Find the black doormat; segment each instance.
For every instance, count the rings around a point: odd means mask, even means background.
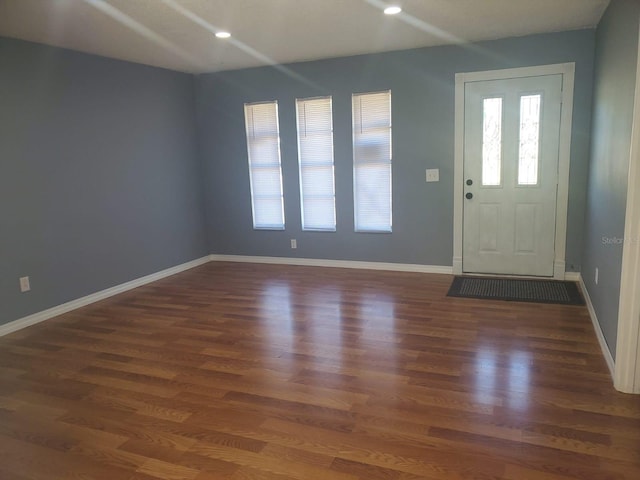
[[[455,276],[447,296],[457,297],[543,303],[573,305],[585,305],[584,301],[575,282],[551,280],[519,279]]]

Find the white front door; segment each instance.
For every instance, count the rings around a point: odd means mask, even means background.
[[[554,276],[556,213],[560,127],[563,76],[558,74],[464,83],[464,164],[463,245],[462,268],[464,273],[477,273],[540,276]]]

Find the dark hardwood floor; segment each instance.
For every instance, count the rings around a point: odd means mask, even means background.
[[[422,479],[587,480],[640,479],[640,397],[615,392],[585,307],[483,301],[446,297],[451,276],[322,268],[222,263],[211,263],[0,338],[0,478],[4,480],[98,479],[371,480],[417,480]]]

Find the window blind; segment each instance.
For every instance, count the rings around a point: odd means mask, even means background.
[[[333,141],[332,104],[331,97],[300,99],[296,100],[297,120],[298,146],[302,226],[303,230],[322,230],[335,231],[336,224]]]
[[[279,131],[277,101],[270,102],[245,104],[245,119],[252,205],[253,225],[255,229],[272,229],[281,230],[285,227]]]
[[[352,95],[353,113],[354,200],[355,231],[368,232],[390,232],[392,228],[392,199],[391,194],[392,166],[392,133],[391,110],[391,91],[357,94]]]

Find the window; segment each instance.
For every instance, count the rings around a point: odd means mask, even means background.
[[[301,204],[302,230],[320,230],[335,231],[336,224],[333,143],[332,112],[332,102],[331,97],[300,99],[296,100]]]
[[[391,164],[392,156],[391,91],[375,93],[354,94],[352,98],[353,108],[353,144],[354,166],[354,200],[355,230],[363,232],[390,232],[392,227],[391,181],[392,177]]]
[[[283,230],[285,225],[280,150],[277,101],[261,103],[245,104],[245,117],[253,219],[253,225],[255,229],[264,229]]]
[[[483,132],[482,155],[482,186],[497,186],[501,185],[501,167],[502,145],[502,98],[498,97],[494,98],[485,98],[483,102]]]
[[[539,152],[541,100],[541,94],[522,96],[520,99],[520,131],[518,175],[518,185],[538,185]]]

